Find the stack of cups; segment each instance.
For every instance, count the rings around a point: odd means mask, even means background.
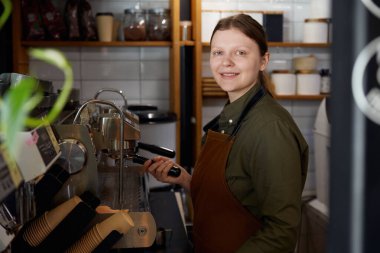
[[[95,250],[98,245],[114,230],[122,234],[126,234],[134,225],[134,223],[132,219],[127,212],[123,211],[119,211],[103,221],[99,223],[94,226],[73,245],[66,251],[68,253],[91,252]]]
[[[67,215],[69,213],[82,201],[78,196],[74,196],[74,197],[68,200],[50,211],[46,212],[38,218],[31,223],[26,229],[23,235],[24,240],[34,247],[38,246],[41,242],[45,240],[46,238],[57,226]]]

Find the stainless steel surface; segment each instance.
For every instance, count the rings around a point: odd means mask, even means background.
[[[129,165],[125,170],[123,177],[123,185],[122,190],[124,193],[124,199],[120,202],[118,202],[115,190],[119,176],[117,166],[99,166],[99,185],[101,205],[107,205],[114,209],[128,209],[129,213],[135,224],[136,225],[115,244],[114,248],[127,248],[148,247],[152,245],[156,236],[156,223],[150,211],[150,209],[144,177],[144,173],[141,169],[141,166],[137,166]],[[111,214],[98,214],[97,217],[100,221],[106,218]]]
[[[119,90],[111,88],[105,88],[98,90],[95,95],[94,98],[95,99],[97,99],[101,93],[106,92],[112,92],[120,95],[122,98],[124,102],[124,107],[126,110],[127,106],[127,101],[124,95],[122,90]]]
[[[75,139],[65,139],[59,144],[62,153],[61,156],[66,162],[64,168],[71,174],[77,173],[77,172],[81,171],[86,164],[87,160],[87,150],[86,148],[79,140]]]
[[[99,194],[102,204],[109,206],[114,209],[128,209],[131,211],[150,211],[148,199],[146,193],[146,189],[144,177],[144,173],[141,169],[141,166],[131,166],[125,167],[122,180],[124,183],[122,186],[122,190],[125,194],[123,199],[119,202],[117,196],[116,197],[115,187],[119,178],[118,170],[117,169],[119,161],[117,160],[114,166],[110,166],[104,165],[102,166],[98,166],[99,170],[98,172],[99,180]]]
[[[33,219],[36,215],[36,205],[34,196],[35,180],[31,180],[33,181],[26,182],[19,187],[16,192],[16,219],[19,224],[24,224],[29,221]]]
[[[83,145],[86,150],[86,162],[80,172],[72,175],[69,178],[63,185],[60,190],[55,196],[53,202],[58,204],[74,196],[75,195],[79,195],[85,191],[88,190],[92,192],[97,196],[98,186],[98,180],[97,163],[95,153],[95,149],[92,142],[89,131],[86,126],[77,124],[73,124],[69,125],[55,125],[55,128],[60,140],[62,141],[69,140],[76,140]]]
[[[0,204],[0,225],[4,227],[8,232],[16,232],[18,225],[16,221],[16,218],[12,215],[7,206],[3,203],[4,204]]]
[[[114,247],[119,248],[149,247],[153,244],[156,234],[156,226],[155,221],[150,211],[148,199],[148,190],[145,184],[144,172],[141,170],[141,166],[136,166],[130,160],[131,155],[135,155],[136,151],[136,141],[140,139],[140,133],[138,117],[125,109],[124,111],[111,102],[94,99],[86,102],[80,107],[73,121],[77,121],[86,106],[93,104],[105,105],[109,108],[98,108],[94,110],[88,110],[86,117],[88,120],[92,135],[92,139],[97,149],[98,165],[98,180],[99,184],[98,191],[100,200],[102,205],[106,205],[114,209],[128,209],[135,225]],[[97,217],[101,220],[106,218],[111,214],[98,214]]]
[[[121,131],[120,126],[122,120],[118,114],[113,113],[111,114],[105,114],[99,115],[99,119],[97,128],[98,128],[100,133],[104,138],[106,142],[106,146],[109,152],[115,154],[121,149],[126,150],[128,145],[126,142],[130,141],[134,142],[140,139],[140,133],[139,126],[135,123],[126,119],[123,125],[124,125],[123,131]],[[121,132],[123,132],[123,142],[119,141],[120,140]],[[124,143],[123,148],[121,143]],[[133,144],[128,146],[134,146]]]
[[[129,212],[128,214],[130,215],[135,225],[135,226],[130,229],[127,234],[124,234],[122,238],[112,247],[116,249],[135,248],[145,248],[151,246],[155,240],[156,234],[156,224],[154,218],[150,212]],[[93,221],[93,225],[102,221],[113,214],[98,214]]]
[[[120,134],[120,143],[123,143],[124,139],[124,131],[121,129],[124,129],[124,115],[122,111],[113,103],[111,102],[93,99],[94,100],[89,100],[82,104],[77,113],[74,119],[73,123],[75,123],[81,114],[81,113],[86,106],[90,104],[101,104],[110,106],[117,110],[118,113],[122,120],[120,120],[120,128],[119,126]],[[123,198],[123,192],[121,191],[121,187],[123,183],[122,181],[123,167],[123,159],[121,159],[120,165],[119,168],[119,175],[121,175],[119,178],[119,200],[120,202]],[[123,157],[124,151],[121,147],[118,154],[120,154],[120,158],[124,158]]]

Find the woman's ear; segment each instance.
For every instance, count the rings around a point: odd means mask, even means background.
[[[267,52],[263,55],[265,56],[262,56],[261,60],[260,71],[264,71],[266,68],[266,67],[268,64],[270,56],[269,52]]]

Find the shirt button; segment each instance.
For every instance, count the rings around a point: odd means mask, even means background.
[[[224,134],[226,132],[223,130],[221,130],[221,133]]]
[[[232,118],[231,120],[230,118],[228,122],[230,123],[228,124],[230,124],[234,123],[233,122]]]

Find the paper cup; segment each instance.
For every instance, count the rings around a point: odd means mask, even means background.
[[[114,230],[118,231],[119,233],[126,234],[129,230],[131,228],[135,225],[132,219],[128,213],[124,212],[120,212],[116,213],[111,216],[100,223],[97,226],[98,231],[103,240],[104,239]]]

